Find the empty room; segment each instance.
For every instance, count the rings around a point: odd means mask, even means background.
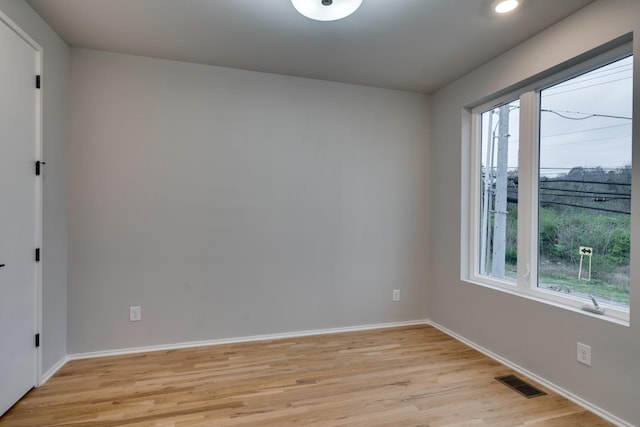
[[[640,426],[640,309],[638,260],[640,245],[640,127],[633,114],[640,108],[640,1],[629,0],[0,0],[0,201],[0,427],[51,426]]]

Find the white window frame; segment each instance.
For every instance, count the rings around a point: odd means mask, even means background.
[[[467,227],[463,227],[462,249],[463,253],[461,270],[462,280],[585,314],[629,326],[630,309],[597,301],[606,310],[604,315],[593,314],[581,309],[586,299],[538,288],[538,185],[540,105],[540,94],[542,90],[620,59],[633,55],[632,42],[627,42],[590,58],[575,65],[569,66],[510,92],[468,109],[471,115],[471,125],[466,152],[470,167],[462,170],[469,175],[463,178],[463,197],[468,195],[468,203],[463,203],[463,209],[468,209],[462,216],[468,220]],[[516,282],[480,274],[480,210],[481,150],[482,146],[481,123],[482,114],[504,104],[520,99],[518,173],[518,212],[517,277]],[[634,177],[640,172],[640,165],[634,165],[631,172]],[[632,209],[632,217],[637,213]],[[634,272],[632,267],[631,278]]]

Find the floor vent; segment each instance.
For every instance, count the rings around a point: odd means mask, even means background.
[[[495,377],[495,379],[511,388],[522,395],[527,398],[531,398],[546,395],[546,393],[519,378],[514,375],[507,375],[503,376]]]

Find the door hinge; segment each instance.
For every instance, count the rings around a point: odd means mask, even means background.
[[[40,176],[41,174],[41,165],[45,165],[47,163],[38,160],[38,161],[35,162],[35,172],[36,176]]]
[[[37,349],[40,345],[40,335],[38,332],[35,336],[35,346]]]
[[[35,261],[38,262],[40,261],[40,248],[36,248],[35,251]]]
[[[41,77],[40,75],[36,75],[36,79],[35,84],[36,84],[36,88],[39,89],[41,88]]]

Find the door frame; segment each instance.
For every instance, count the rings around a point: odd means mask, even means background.
[[[43,252],[42,246],[43,238],[43,172],[39,176],[35,176],[35,162],[43,159],[43,139],[42,98],[43,84],[40,89],[35,89],[35,75],[40,75],[43,81],[43,48],[25,32],[11,19],[0,10],[0,22],[5,25],[29,45],[34,50],[36,67],[34,78],[35,126],[34,157],[35,212],[35,236],[34,249],[39,248]],[[40,262],[35,262],[36,274],[36,286],[35,317],[36,333],[42,333],[43,321],[42,317],[43,283],[42,257]],[[36,367],[34,365],[35,387],[42,385],[42,351],[43,345],[41,336],[40,346],[36,348]]]

